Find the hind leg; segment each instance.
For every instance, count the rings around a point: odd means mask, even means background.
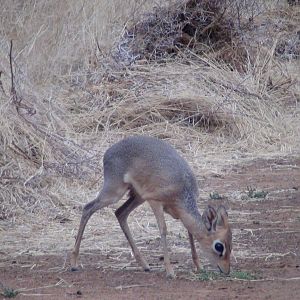
[[[134,256],[136,260],[142,267],[144,271],[150,271],[149,265],[148,264],[141,254],[137,247],[131,234],[130,230],[128,226],[127,219],[130,213],[136,208],[140,205],[146,202],[142,199],[132,191],[131,190],[129,199],[119,208],[116,210],[115,214],[119,222],[120,226],[124,233],[132,249]]]
[[[76,237],[76,241],[71,255],[71,270],[75,272],[78,268],[78,262],[79,250],[84,231],[87,223],[91,216],[98,210],[120,200],[125,193],[128,189],[128,184],[118,184],[117,188],[116,185],[117,184],[111,185],[105,183],[103,189],[95,199],[84,206],[79,227],[78,232]]]

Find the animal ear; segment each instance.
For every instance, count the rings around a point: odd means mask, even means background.
[[[213,207],[209,206],[205,209],[205,210],[202,215],[202,220],[205,226],[208,231],[215,230],[217,217],[217,213],[215,209]]]
[[[221,226],[227,228],[229,226],[228,223],[228,214],[224,206],[222,205],[218,207],[217,212],[217,222],[216,222],[218,226]]]

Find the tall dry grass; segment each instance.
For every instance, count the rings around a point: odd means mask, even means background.
[[[73,118],[64,107],[66,102],[77,96],[72,86],[86,82],[87,76],[95,71],[90,69],[95,59],[96,50],[100,47],[103,53],[108,53],[110,48],[118,40],[124,24],[152,7],[154,1],[99,1],[79,1],[1,1],[0,36],[0,68],[1,74],[0,141],[1,186],[0,198],[1,208],[0,218],[5,219],[14,216],[17,209],[24,208],[26,212],[54,209],[56,214],[57,203],[64,202],[67,193],[73,198],[72,191],[76,185],[72,180],[94,176],[96,167],[92,166],[87,167],[89,175],[79,167],[90,151],[83,147],[85,140],[92,137],[82,136],[70,123]],[[13,40],[13,66],[15,75],[14,80],[20,105],[13,100],[10,92],[11,86],[9,55],[10,40]],[[65,187],[73,183],[71,190]],[[57,180],[62,176],[64,180]]]
[[[246,50],[243,63],[243,72],[217,58],[221,55],[214,53],[199,54],[190,49],[179,49],[176,57],[166,58],[163,62],[139,60],[129,66],[115,60],[110,54],[117,49],[126,28],[147,17],[143,12],[150,12],[157,1],[101,1],[41,1],[1,1],[0,24],[0,69],[1,73],[0,106],[0,219],[4,220],[27,215],[42,213],[52,219],[66,210],[74,211],[95,193],[101,182],[102,155],[109,145],[123,136],[140,133],[148,134],[169,140],[187,157],[200,177],[208,160],[223,165],[233,153],[239,157],[249,154],[256,155],[277,153],[286,154],[299,151],[299,89],[298,74],[299,60],[282,58],[276,51],[282,31],[295,30],[298,13],[296,9],[291,10],[284,1],[251,1],[256,18],[241,35]],[[13,42],[13,64],[17,101],[11,94],[11,78],[8,52],[11,38]],[[239,12],[248,7],[242,0],[231,3],[243,3]],[[161,1],[172,8],[175,1]],[[249,16],[248,12],[239,16],[240,21]],[[275,23],[279,31],[272,32]],[[262,25],[265,18],[269,24]]]

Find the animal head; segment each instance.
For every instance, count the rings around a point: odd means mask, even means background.
[[[217,265],[220,271],[225,274],[230,274],[230,256],[232,249],[232,235],[229,223],[228,222],[228,214],[224,206],[219,206],[217,210],[210,206],[209,205],[202,215],[202,220],[205,226],[207,237],[205,240],[206,249],[209,249],[208,253],[211,261],[214,265]]]

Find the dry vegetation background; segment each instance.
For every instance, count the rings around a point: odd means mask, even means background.
[[[299,154],[299,101],[300,97],[299,82],[299,6],[289,6],[287,1],[234,0],[228,1],[166,1],[111,0],[72,1],[46,0],[31,1],[2,0],[0,14],[0,208],[1,254],[53,252],[67,251],[73,244],[82,205],[91,200],[100,188],[102,180],[102,156],[107,147],[124,136],[135,134],[147,134],[168,140],[189,160],[201,184],[202,176],[213,173],[220,174],[225,166],[264,156],[286,156]],[[103,230],[117,224],[110,209],[96,216]],[[101,242],[100,237],[83,242],[83,248],[99,247],[103,251],[118,241]],[[12,64],[16,94],[11,93],[10,40],[13,40]],[[142,211],[135,220],[139,227],[148,208],[143,208],[146,212]],[[202,191],[202,198],[207,200],[208,194]],[[120,231],[116,228],[116,235],[120,236]],[[96,228],[89,233],[95,234]]]

